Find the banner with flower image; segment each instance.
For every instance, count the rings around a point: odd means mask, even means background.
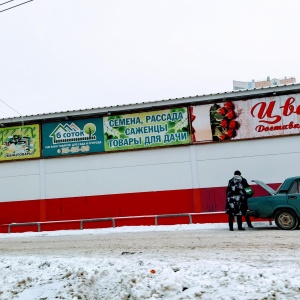
[[[190,117],[192,124],[192,140],[195,142],[204,142],[234,140],[276,136],[296,134],[300,134],[300,94],[276,96],[262,98],[234,101],[229,100],[213,104],[200,105],[190,107]]]

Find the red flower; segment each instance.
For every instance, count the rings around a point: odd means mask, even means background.
[[[226,110],[232,110],[233,108],[233,103],[228,101],[224,103],[224,106]]]
[[[220,123],[220,124],[223,128],[227,128],[228,123],[226,119],[223,119]]]
[[[213,133],[213,137],[216,138],[213,140],[225,140],[226,138],[226,132],[224,132],[224,130],[220,127],[216,127]]]
[[[228,129],[226,135],[228,138],[232,138],[234,134],[234,130],[232,129]]]
[[[237,128],[237,122],[233,120],[232,119],[229,123],[229,128],[233,129]]]
[[[227,118],[230,119],[234,119],[235,118],[235,114],[233,110],[229,110],[226,115]]]
[[[222,114],[220,115],[225,115],[226,113],[226,111],[224,107],[219,108],[217,109],[217,113]]]
[[[193,122],[196,117],[193,113],[194,109],[195,108],[191,107],[190,107],[189,111],[190,109],[190,114],[191,122]]]

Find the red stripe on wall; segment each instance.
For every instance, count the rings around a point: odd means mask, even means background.
[[[85,219],[115,217],[138,216],[168,214],[211,212],[224,211],[225,205],[225,197],[226,187],[216,187],[214,188],[209,188],[178,190],[150,192],[92,196],[51,199],[5,202],[0,202],[0,224],[20,223],[31,222],[42,222]],[[253,188],[256,196],[265,195],[266,193],[263,189],[256,185]],[[271,184],[269,185],[276,189],[280,184]],[[184,218],[183,222],[186,222],[186,218]]]
[[[226,196],[226,187],[217,187],[213,188],[202,188],[200,189],[200,193],[202,201],[202,211],[205,212],[210,212],[223,211],[225,210]],[[265,196],[269,194],[264,190],[264,189],[257,185],[251,185],[252,188],[254,192],[254,196]],[[275,190],[279,187],[280,183],[278,183],[269,184],[270,188],[271,187]]]
[[[81,197],[62,198],[54,199],[5,202],[0,203],[0,224],[10,223],[37,222],[84,219],[111,217],[139,216],[143,215],[160,214],[168,214],[194,212],[193,190],[177,190],[175,191],[160,191],[154,192],[134,193],[111,195],[105,195]]]

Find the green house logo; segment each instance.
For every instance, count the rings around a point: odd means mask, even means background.
[[[52,132],[49,136],[52,140],[53,144],[61,143],[76,142],[92,140],[96,140],[96,136],[94,135],[96,131],[96,126],[92,123],[88,123],[84,125],[83,129],[80,129],[76,124],[72,123],[71,124],[67,123],[65,124],[59,124]]]

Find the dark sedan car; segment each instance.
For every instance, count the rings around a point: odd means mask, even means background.
[[[265,196],[249,198],[248,201],[248,207],[249,209],[247,213],[248,215],[253,216],[257,218],[266,218],[271,220],[274,219],[276,224],[278,228],[285,230],[291,230],[295,229],[299,226],[300,212],[300,176],[288,178],[282,183],[276,191],[266,184],[260,181],[256,180],[251,180],[259,185],[267,191],[269,195]]]

